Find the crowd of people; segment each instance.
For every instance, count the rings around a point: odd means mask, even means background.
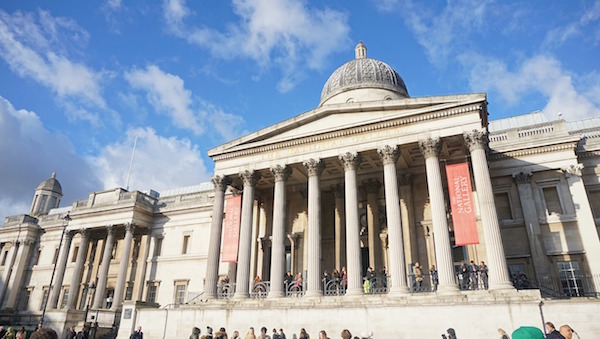
[[[468,265],[462,260],[457,273],[460,289],[463,290],[472,290],[483,289],[487,290],[489,288],[488,281],[488,274],[489,270],[485,262],[481,261],[478,266],[473,260]]]
[[[222,327],[214,333],[212,327],[208,326],[207,327],[204,335],[199,327],[193,327],[189,339],[243,339],[237,330],[228,335],[226,329]],[[279,330],[274,327],[270,333],[266,327],[262,327],[259,333],[256,333],[254,327],[250,327],[247,331],[243,338],[244,339],[287,339],[287,336],[281,327]],[[340,334],[340,338],[345,339],[372,339],[373,333],[368,331],[363,333],[359,336],[352,336],[351,332],[347,329],[343,329]],[[291,334],[290,339],[310,339],[310,334],[302,327],[298,333],[299,334]],[[329,338],[325,330],[320,330],[318,334],[318,339],[329,339]]]

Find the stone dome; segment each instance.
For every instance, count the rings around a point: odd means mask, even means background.
[[[382,93],[389,92],[390,96],[386,96],[379,98],[380,100],[402,98],[408,98],[409,96],[403,80],[397,72],[387,64],[381,61],[366,57],[366,46],[360,41],[355,48],[355,59],[346,63],[333,72],[325,84],[322,91],[321,96],[320,105],[322,105],[327,101],[338,94],[354,90],[367,89],[382,89]],[[359,102],[361,98],[356,98]]]
[[[57,173],[53,172],[51,178],[47,179],[40,183],[36,189],[36,191],[39,190],[50,191],[62,195],[62,188],[59,182],[56,178],[56,174]]]

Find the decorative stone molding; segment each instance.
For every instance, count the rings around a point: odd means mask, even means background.
[[[478,149],[488,150],[487,149],[489,141],[487,132],[483,130],[474,130],[471,132],[467,132],[463,134],[464,140],[470,151]]]
[[[442,142],[440,138],[428,138],[423,140],[419,140],[418,143],[420,150],[422,154],[426,159],[432,157],[437,157],[438,156],[442,146]]]
[[[363,182],[363,185],[367,193],[371,193],[378,194],[380,190],[382,185],[380,181],[376,179],[370,179],[368,180]]]
[[[499,151],[493,151],[497,153],[491,153],[488,157],[489,160],[500,160],[510,158],[516,158],[534,155],[540,155],[540,154],[556,152],[566,150],[572,150],[577,148],[577,143],[564,143],[566,144],[555,145],[544,147],[537,147],[537,148],[521,150],[505,152]]]
[[[273,175],[275,179],[275,181],[287,181],[292,171],[291,167],[290,167],[286,165],[277,165],[273,167],[270,170]]]
[[[254,187],[258,181],[261,177],[259,173],[255,171],[251,171],[247,170],[246,171],[242,171],[239,175],[242,180],[243,180],[244,186],[250,186]]]
[[[404,173],[398,176],[399,185],[402,186],[407,186],[411,185],[412,181],[412,174],[410,173]]]
[[[347,152],[346,153],[339,156],[339,159],[342,164],[343,165],[345,170],[356,170],[362,161],[362,157],[357,153]]]
[[[396,163],[397,160],[400,155],[400,150],[399,146],[393,146],[387,145],[383,147],[378,149],[377,151],[384,165],[387,164],[392,163]]]
[[[126,232],[131,233],[133,233],[135,231],[136,225],[132,223],[125,223],[125,228]]]
[[[531,182],[532,173],[523,171],[515,174],[512,176],[516,184],[527,184]]]
[[[34,245],[35,241],[36,240],[30,239],[26,239],[22,241],[22,244],[26,246],[30,246]]]
[[[114,234],[115,230],[115,226],[113,225],[110,225],[106,226],[107,235],[109,235]]]
[[[67,238],[72,239],[76,233],[75,231],[66,231],[66,234],[65,234]]]
[[[219,190],[223,192],[226,190],[227,186],[231,183],[231,179],[228,177],[215,175],[211,178],[211,182],[212,182],[215,188],[215,190]]]
[[[573,164],[568,166],[561,169],[564,173],[566,177],[577,176],[582,176],[582,170],[584,167],[584,165],[580,163],[576,164]]]
[[[85,228],[80,228],[78,232],[79,232],[82,238],[86,238],[90,235],[90,231],[89,230]]]
[[[308,160],[303,162],[303,164],[307,170],[309,176],[320,176],[325,167],[325,166],[324,162],[320,159],[316,159],[312,158]]]

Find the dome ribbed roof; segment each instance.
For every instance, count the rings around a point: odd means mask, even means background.
[[[53,172],[51,178],[47,179],[40,183],[36,189],[37,190],[42,190],[51,191],[59,194],[62,195],[62,188],[60,184],[56,178],[56,174],[57,173]]]
[[[349,61],[334,71],[325,84],[322,91],[320,103],[322,103],[337,94],[354,89],[369,88],[377,88],[386,89],[395,92],[403,97],[409,97],[404,81],[394,69],[382,61],[366,57],[366,46],[360,41],[355,49],[356,59]]]

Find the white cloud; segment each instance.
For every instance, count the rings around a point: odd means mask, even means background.
[[[164,4],[164,15],[169,29],[173,34],[190,42],[209,49],[213,55],[226,59],[242,57],[253,59],[263,70],[275,64],[283,73],[278,89],[283,92],[289,91],[303,78],[301,70],[307,67],[311,69],[323,69],[326,58],[331,54],[349,45],[349,27],[347,14],[327,8],[323,9],[309,8],[303,1],[283,0],[233,0],[234,13],[239,16],[239,23],[229,25],[228,31],[222,32],[211,28],[186,25],[193,13],[187,8],[183,0],[166,0]]]
[[[125,77],[132,87],[146,91],[148,99],[159,112],[163,112],[169,115],[175,125],[181,128],[190,130],[197,135],[203,134],[204,130],[200,124],[197,116],[192,108],[192,95],[190,91],[185,88],[183,80],[178,76],[164,72],[154,65],[150,65],[144,70],[135,69],[125,74]]]
[[[185,88],[184,81],[178,76],[165,72],[155,65],[149,65],[143,70],[135,69],[125,74],[125,78],[132,87],[145,91],[148,99],[156,111],[170,116],[174,125],[180,128],[189,130],[198,135],[206,133],[215,133],[226,140],[239,136],[242,132],[243,117],[224,112],[217,106],[193,96],[191,91]],[[205,130],[206,125],[211,126]]]
[[[600,0],[598,0],[589,8],[585,8],[578,20],[571,22],[564,26],[558,27],[551,30],[546,34],[545,44],[554,45],[561,45],[568,40],[577,36],[581,36],[585,39],[591,39],[593,44],[598,44],[600,41]]]
[[[0,178],[0,223],[4,221],[3,217],[10,215],[28,213],[35,188],[44,180],[50,178],[52,172],[57,172],[57,178],[62,185],[63,193],[62,206],[67,206],[77,199],[85,199],[89,192],[99,188],[100,182],[95,176],[91,175],[92,169],[85,160],[76,154],[70,141],[62,134],[49,131],[42,123],[36,113],[22,109],[16,110],[9,101],[0,96],[0,158],[4,164]]]
[[[106,104],[101,93],[101,86],[102,74],[94,71],[82,63],[71,60],[68,55],[68,51],[78,46],[86,44],[88,39],[88,34],[73,21],[65,18],[53,17],[49,12],[39,11],[37,19],[33,13],[16,12],[11,15],[4,11],[0,10],[0,56],[9,66],[12,71],[22,77],[31,79],[53,91],[58,97],[62,104],[69,103],[73,106],[82,106],[106,108]],[[98,121],[98,117],[85,116],[81,118],[93,122]]]
[[[151,128],[132,128],[127,131],[125,140],[121,140],[105,146],[98,156],[90,157],[89,162],[94,165],[97,176],[101,178],[105,189],[127,186],[127,175],[135,138],[138,135],[129,185],[130,190],[146,191],[152,189],[158,191],[197,184],[209,180],[210,176],[202,159],[199,148],[188,140],[174,137],[167,138],[156,134],[156,131]]]
[[[562,112],[565,119],[571,121],[600,115],[600,109],[598,105],[598,92],[586,91],[587,88],[600,88],[600,78],[596,76],[595,83],[591,83],[595,79],[589,78],[585,88],[578,89],[572,78],[581,77],[563,69],[561,63],[552,56],[544,55],[537,55],[525,60],[514,70],[510,70],[506,63],[500,60],[472,54],[465,54],[460,57],[465,66],[471,70],[469,82],[471,87],[474,91],[487,91],[498,93],[501,99],[510,105],[517,105],[527,94],[540,94],[548,100],[543,110],[548,117],[556,117],[558,112]]]

